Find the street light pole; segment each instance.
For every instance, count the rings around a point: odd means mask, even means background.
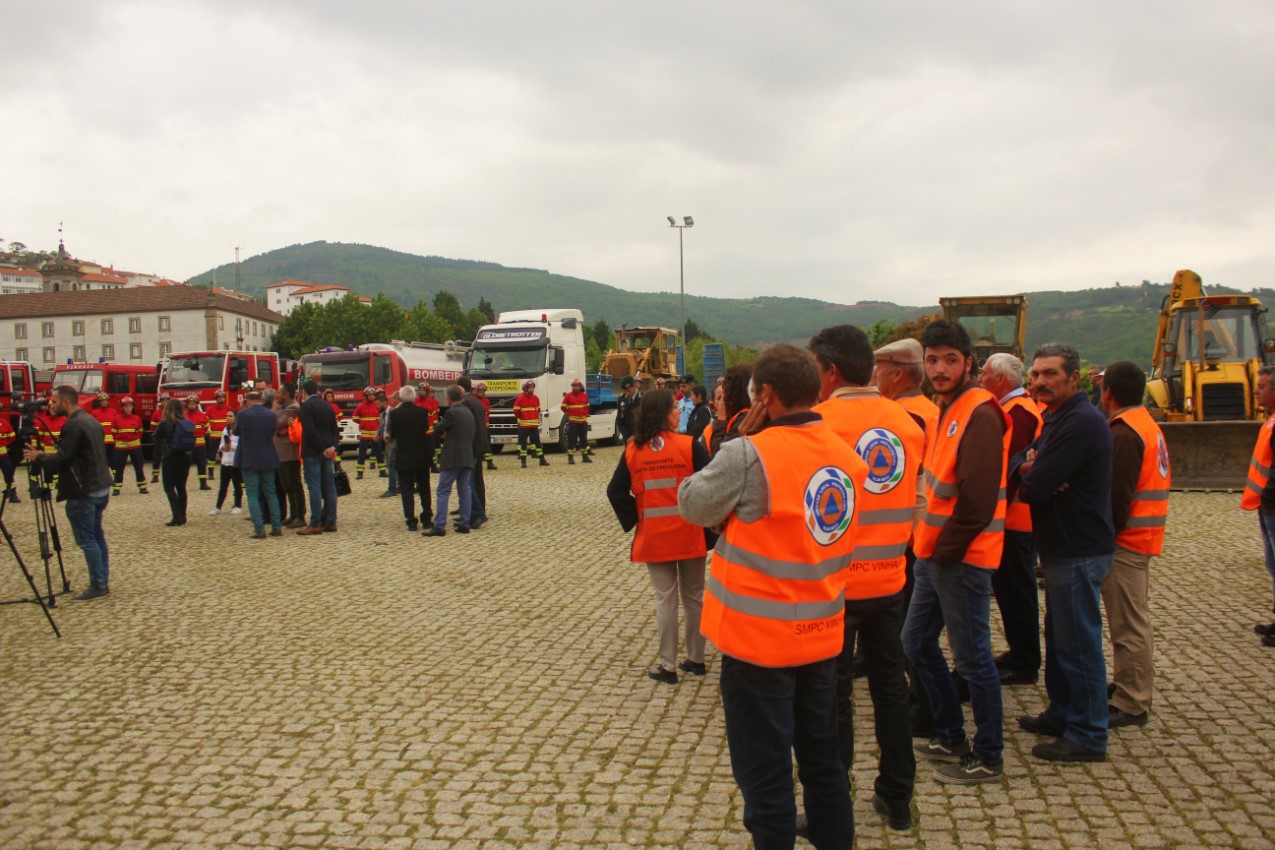
[[[683,368],[687,354],[686,324],[685,309],[684,264],[684,252],[683,233],[684,229],[694,226],[693,216],[683,216],[683,224],[678,224],[673,216],[667,216],[670,227],[679,230],[679,278],[680,300],[680,331],[683,355]]]

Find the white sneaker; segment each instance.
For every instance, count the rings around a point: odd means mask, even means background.
[[[215,507],[209,511],[208,516],[214,516],[220,514],[221,510]]]
[[[241,514],[243,510],[239,507],[235,507],[231,510],[231,514],[234,515]]]

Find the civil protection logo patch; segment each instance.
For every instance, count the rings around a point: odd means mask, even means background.
[[[836,542],[848,529],[853,516],[855,495],[854,486],[847,473],[838,468],[829,466],[817,470],[811,477],[805,490],[804,503],[806,523],[809,531],[817,543],[826,546]]]
[[[663,437],[657,435],[648,441],[649,448],[654,452],[659,452],[664,448],[665,442]]]
[[[865,485],[867,491],[874,494],[883,494],[895,488],[903,479],[905,467],[904,458],[904,448],[899,438],[889,430],[873,427],[863,434],[855,448],[858,455],[864,460],[868,467],[869,475]]]
[[[1157,455],[1158,471],[1161,477],[1167,478],[1169,475],[1169,457],[1166,443],[1162,434],[1157,434]]]
[[[958,428],[958,424],[956,420],[953,420],[948,426],[946,434],[949,438],[954,436],[957,432]]]

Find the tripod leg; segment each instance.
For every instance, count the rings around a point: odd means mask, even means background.
[[[56,554],[64,592],[70,592],[71,588],[66,572],[65,567],[60,539],[60,535],[56,520],[56,515],[51,504],[49,504],[49,525],[53,545],[53,549]]]

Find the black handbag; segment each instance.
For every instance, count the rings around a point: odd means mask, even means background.
[[[342,469],[338,469],[334,471],[334,477],[337,495],[342,496],[349,495],[352,491],[348,474]]]

